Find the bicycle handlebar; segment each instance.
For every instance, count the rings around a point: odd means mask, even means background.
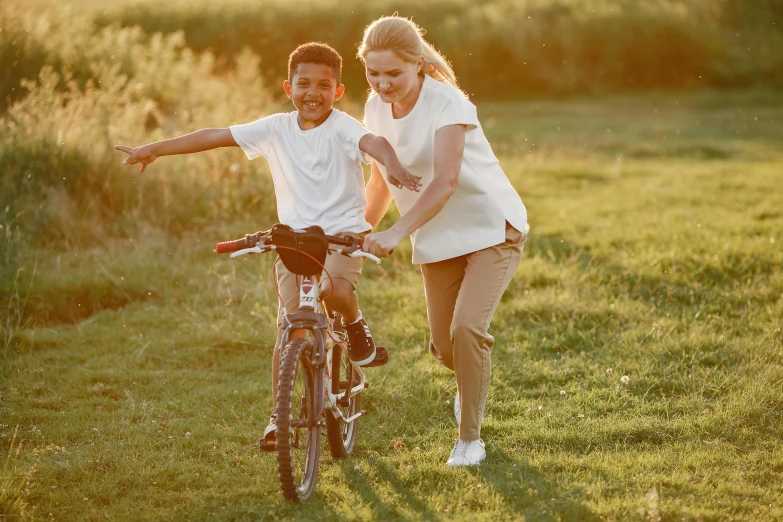
[[[245,238],[237,240],[221,242],[216,244],[215,250],[217,254],[231,253],[241,249],[250,247],[246,243]]]
[[[262,232],[257,232],[253,234],[246,234],[244,238],[217,243],[215,249],[216,253],[220,254],[236,252],[236,251],[256,246],[260,242],[264,245],[272,245],[271,237]],[[361,244],[361,240],[353,237],[343,237],[324,235],[329,244],[333,244],[348,247],[360,248]]]
[[[256,246],[259,242],[263,240],[265,245],[272,241],[268,236],[264,236],[262,232],[258,232],[254,234],[246,234],[245,237],[235,240],[216,243],[215,251],[219,254],[235,252],[239,250]]]

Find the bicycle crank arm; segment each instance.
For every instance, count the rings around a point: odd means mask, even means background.
[[[359,413],[355,414],[344,420],[345,423],[349,423],[369,412],[367,411],[369,410],[361,410]]]
[[[369,386],[367,382],[361,383],[354,387],[350,390],[345,391],[335,395],[335,402],[341,406],[347,406],[350,398],[361,393],[365,391]],[[341,381],[341,386],[344,381]]]
[[[326,425],[325,421],[321,420],[314,423],[307,420],[301,419],[296,420],[292,420],[290,424],[291,428],[300,429],[310,429],[316,427],[325,427]]]

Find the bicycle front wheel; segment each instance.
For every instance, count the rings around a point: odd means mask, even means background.
[[[289,500],[303,502],[311,496],[316,485],[320,454],[321,431],[319,419],[315,418],[315,370],[310,363],[311,343],[304,339],[295,339],[289,342],[283,353],[280,369],[276,405],[277,431],[276,436],[278,471],[284,497]]]

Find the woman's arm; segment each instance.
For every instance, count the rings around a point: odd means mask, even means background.
[[[402,166],[393,148],[385,138],[371,134],[367,134],[359,140],[359,149],[368,154],[374,159],[386,167],[387,175],[389,182],[400,188],[405,187],[411,190],[418,191],[421,184],[420,177],[415,176]]]
[[[238,146],[228,128],[207,128],[182,136],[148,144],[136,148],[118,145],[113,148],[130,154],[122,163],[128,165],[141,163],[140,171],[143,172],[147,166],[160,156],[195,153],[222,147]]]
[[[392,199],[391,194],[378,168],[377,164],[374,161],[371,166],[371,174],[366,188],[367,206],[365,217],[366,220],[374,229],[382,219],[388,210]]]
[[[367,252],[380,256],[388,256],[404,237],[406,237],[428,222],[440,212],[456,189],[458,183],[464,149],[466,125],[448,125],[438,130],[435,135],[434,146],[434,172],[433,179],[409,211],[403,216],[387,231],[369,235],[364,239],[363,248]]]

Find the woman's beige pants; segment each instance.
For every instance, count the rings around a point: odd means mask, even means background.
[[[492,316],[520,261],[525,235],[506,223],[506,242],[479,251],[443,261],[421,265],[424,282],[427,310],[431,334],[430,351],[439,362],[454,371],[460,400],[459,438],[465,441],[480,439],[480,429],[489,389],[491,370],[491,350],[495,340],[488,332]]]

